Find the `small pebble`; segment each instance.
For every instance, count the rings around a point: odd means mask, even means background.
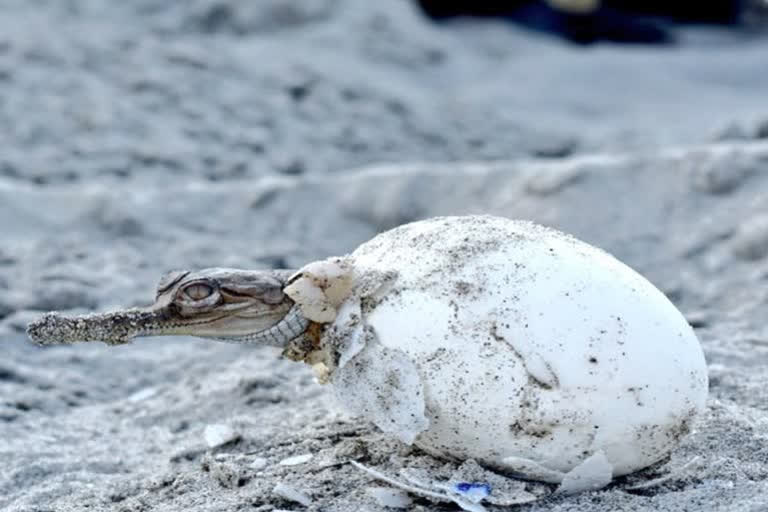
[[[313,454],[301,454],[303,455],[298,455],[286,458],[280,461],[278,465],[287,466],[293,466],[303,464],[309,462],[313,458]]]
[[[745,261],[758,261],[763,259],[768,253],[768,215],[763,214],[744,220],[733,240],[733,251],[736,256]]]
[[[268,463],[268,459],[261,457],[257,457],[252,460],[252,461],[250,465],[251,468],[255,470],[260,470],[266,467]]]
[[[152,387],[146,387],[134,393],[128,397],[128,400],[132,402],[138,402],[143,401],[157,394],[157,389]]]

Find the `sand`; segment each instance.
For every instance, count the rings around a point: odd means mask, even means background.
[[[380,231],[411,220],[446,214],[487,213],[534,220],[566,231],[606,249],[647,276],[674,301],[696,328],[709,364],[711,395],[706,413],[667,465],[679,470],[658,486],[627,490],[664,474],[660,469],[622,479],[602,491],[544,498],[519,510],[589,511],[768,510],[768,331],[764,324],[768,291],[768,142],[760,139],[760,123],[768,120],[768,75],[761,70],[768,40],[708,29],[687,29],[676,48],[597,46],[579,48],[497,22],[477,21],[434,27],[402,0],[378,3],[341,0],[235,2],[224,0],[110,2],[106,0],[5,0],[0,7],[0,369],[0,509],[14,512],[81,511],[384,510],[376,499],[382,484],[347,462],[351,459],[393,475],[403,468],[427,469],[441,477],[458,467],[390,439],[341,410],[307,367],[278,358],[275,349],[231,346],[190,338],[147,338],[114,349],[98,343],[40,349],[25,341],[25,322],[48,310],[80,312],[151,303],[155,281],[168,269],[192,267],[291,268],[319,258],[346,253]],[[412,510],[455,509],[413,497]]]

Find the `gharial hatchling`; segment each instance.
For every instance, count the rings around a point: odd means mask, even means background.
[[[190,335],[234,342],[279,345],[289,357],[313,364],[321,380],[330,383],[341,402],[395,437],[439,457],[476,460],[482,464],[531,479],[560,483],[565,474],[596,455],[607,464],[613,477],[626,474],[660,461],[676,446],[704,406],[707,395],[707,369],[700,344],[687,321],[665,296],[644,278],[608,254],[560,232],[531,223],[488,216],[440,217],[408,224],[380,234],[346,256],[312,263],[297,271],[211,269],[167,273],[159,283],[155,304],[146,308],[71,317],[51,313],[29,326],[29,337],[40,344],[69,343],[78,340],[101,340],[110,344],[126,343],[135,336]]]

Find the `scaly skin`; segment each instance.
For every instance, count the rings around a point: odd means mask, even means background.
[[[53,312],[30,324],[27,331],[31,340],[40,345],[65,344],[80,341],[102,341],[111,345],[124,344],[139,336],[188,335],[238,343],[271,345],[283,347],[303,334],[309,324],[283,290],[288,278],[295,272],[286,270],[262,271],[211,268],[198,271],[173,271],[163,276],[158,285],[155,303],[149,307],[128,309],[104,313],[73,316],[66,316]]]

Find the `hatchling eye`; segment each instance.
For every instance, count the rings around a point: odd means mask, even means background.
[[[187,286],[184,290],[184,294],[189,298],[193,300],[201,300],[207,298],[213,294],[213,288],[209,285],[201,283],[197,283]]]

